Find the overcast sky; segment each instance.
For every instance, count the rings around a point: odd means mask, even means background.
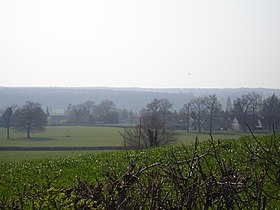
[[[274,0],[136,0],[75,0],[17,0],[2,0],[0,4],[0,86],[57,86],[94,87],[98,86],[123,87],[184,88],[221,88],[254,87],[280,88],[280,0]]]

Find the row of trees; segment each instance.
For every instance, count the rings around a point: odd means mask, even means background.
[[[141,119],[137,133],[138,139],[145,137],[144,145],[158,145],[160,141],[167,141],[160,136],[171,136],[169,132],[171,127],[177,127],[188,130],[186,131],[195,130],[199,131],[208,130],[211,134],[214,130],[231,129],[234,121],[238,121],[241,128],[245,131],[248,124],[252,129],[258,128],[271,129],[274,127],[276,130],[280,125],[280,100],[275,94],[264,99],[258,93],[252,93],[236,98],[232,104],[229,97],[226,109],[223,109],[221,104],[215,95],[211,95],[203,97],[197,97],[189,101],[179,110],[174,110],[171,102],[166,99],[155,99],[146,105],[148,106],[136,114],[125,109],[118,109],[114,103],[109,100],[105,100],[96,105],[93,101],[88,101],[82,104],[74,105],[69,104],[65,112],[65,124],[72,125],[88,125],[100,123],[130,123],[135,122],[135,119]],[[20,107],[13,105],[2,110],[1,121],[2,126],[7,127],[7,139],[10,135],[10,127],[20,130],[26,131],[26,137],[29,138],[31,132],[43,130],[47,123],[48,111],[44,112],[40,103],[30,101]],[[134,134],[130,133],[131,139]]]
[[[208,130],[211,134],[214,130],[231,129],[235,118],[245,132],[248,125],[253,129],[263,127],[269,129],[278,128],[280,124],[280,101],[278,97],[273,94],[273,95],[263,100],[259,94],[251,93],[237,98],[231,103],[229,98],[228,101],[227,109],[223,110],[221,104],[215,95],[211,95],[204,97],[197,97],[185,104],[183,106],[178,112],[172,110],[172,104],[166,99],[155,99],[151,102],[147,104],[146,108],[142,110],[140,124],[134,128],[128,128],[120,133],[124,139],[125,145],[140,148],[145,148],[168,144],[174,141],[174,126],[179,126],[184,128],[189,132],[191,128],[200,132],[203,130]]]
[[[81,104],[74,105],[70,104],[68,106],[66,110],[65,111],[66,122],[64,122],[68,125],[89,125],[101,123],[108,124],[123,123],[127,123],[132,122],[133,118],[136,115],[131,111],[126,110],[128,109],[120,109],[116,108],[116,106],[113,101],[109,100],[105,100],[103,101],[102,101],[98,104],[96,104],[92,101],[87,101]]]
[[[242,130],[246,131],[247,124],[253,129],[260,128],[271,129],[274,125],[276,129],[280,124],[280,101],[278,97],[274,95],[264,99],[258,93],[252,93],[240,96],[232,102],[229,97],[225,110],[222,106],[216,95],[210,95],[203,97],[197,97],[189,101],[179,110],[174,110],[171,102],[166,99],[155,99],[146,105],[148,106],[138,113],[135,113],[130,110],[117,108],[113,101],[105,100],[96,105],[93,101],[88,101],[84,103],[75,105],[69,104],[65,112],[65,125],[89,125],[101,123],[109,124],[120,123],[131,123],[138,119],[138,123],[141,116],[144,121],[144,114],[149,110],[160,110],[159,106],[161,106],[163,110],[164,116],[169,118],[170,123],[188,131],[192,130],[196,130],[200,132],[203,130],[207,130],[211,133],[215,130],[228,129],[232,129],[232,122],[236,121]]]
[[[198,97],[187,103],[182,108],[179,113],[179,120],[186,125],[186,129],[189,131],[191,125],[200,132],[202,129],[207,130],[211,133],[215,130],[226,129],[232,128],[232,124],[235,118],[244,132],[246,131],[247,125],[254,129],[259,128],[270,129],[270,130],[274,127],[276,130],[280,124],[280,101],[278,97],[274,94],[267,98],[263,99],[259,94],[255,93],[249,93],[251,94],[243,95],[235,99],[231,105],[231,103],[229,98],[226,110],[223,110],[221,104],[215,95],[211,95],[204,97]]]

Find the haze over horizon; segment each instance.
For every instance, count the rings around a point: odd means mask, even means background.
[[[248,0],[224,1],[220,0],[176,1],[159,0],[151,1],[120,0],[92,1],[88,0],[82,1],[67,0],[53,1],[30,0],[24,1],[0,1],[0,87],[92,87],[167,88],[269,88],[280,89],[280,83],[280,0]]]

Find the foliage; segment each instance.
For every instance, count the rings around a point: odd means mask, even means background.
[[[16,182],[16,174],[21,174],[17,177],[27,177],[31,179],[28,184],[21,186],[15,186],[18,190],[11,191],[9,196],[1,195],[0,208],[15,209],[32,208],[41,209],[166,209],[279,209],[280,193],[280,187],[279,166],[280,162],[279,137],[275,134],[271,136],[257,137],[244,137],[239,140],[229,140],[217,141],[211,140],[201,143],[197,142],[193,145],[178,147],[166,147],[144,150],[104,154],[93,156],[84,156],[74,159],[64,159],[36,162],[27,162],[23,164],[22,168],[18,165],[14,167],[2,165],[1,171],[7,172],[1,175],[1,191],[8,181],[7,169],[10,173],[9,177]],[[36,180],[36,176],[25,173],[30,170],[34,173],[36,169],[42,180]],[[76,180],[73,176],[71,170],[75,170]],[[72,184],[62,181],[72,179]]]

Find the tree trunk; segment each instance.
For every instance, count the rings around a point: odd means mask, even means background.
[[[247,131],[246,126],[246,118],[244,113],[242,117],[243,119],[242,118],[243,122],[243,132],[246,132]]]
[[[190,128],[190,120],[188,115],[187,124],[187,131],[189,134]]]
[[[213,129],[213,121],[212,123],[213,119],[213,114],[211,111],[210,117],[210,121],[209,125],[210,123],[209,127],[209,131],[212,135]]]
[[[187,119],[187,131],[189,134],[190,130],[190,109],[188,106]]]
[[[30,138],[30,126],[28,126],[27,129],[27,138]]]
[[[201,119],[199,118],[201,118],[200,114],[200,110],[198,113],[198,130],[200,134],[201,132]]]
[[[10,139],[10,128],[11,127],[7,126],[7,139]]]

